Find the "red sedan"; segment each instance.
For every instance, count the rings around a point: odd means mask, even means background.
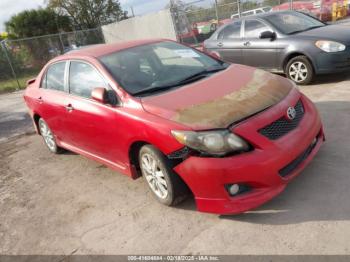
[[[286,79],[255,68],[234,64],[229,64],[196,50],[172,41],[162,40],[150,40],[107,45],[101,45],[70,52],[49,62],[35,80],[29,81],[24,97],[37,131],[43,138],[49,150],[55,154],[65,149],[75,152],[100,162],[135,179],[143,176],[157,200],[166,205],[175,205],[192,192],[196,201],[198,210],[222,214],[239,213],[257,207],[280,193],[293,178],[297,176],[316,154],[324,140],[324,136],[320,117],[313,103],[296,89],[293,83]]]

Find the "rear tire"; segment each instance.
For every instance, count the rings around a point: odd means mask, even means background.
[[[165,205],[169,206],[173,206],[178,204],[187,198],[189,191],[187,186],[177,174],[172,170],[172,166],[170,160],[165,157],[158,149],[151,145],[144,145],[139,152],[139,163],[142,174],[146,182],[154,195],[158,201]]]
[[[54,134],[51,130],[46,122],[45,122],[41,117],[38,122],[38,127],[40,131],[40,133],[43,138],[45,143],[49,150],[53,153],[58,154],[64,151],[62,148],[58,147],[56,142]]]
[[[307,57],[302,55],[301,56],[297,56],[289,60],[287,64],[285,69],[285,73],[289,79],[290,79],[297,84],[302,85],[306,85],[311,83],[314,77],[314,71],[311,63]]]

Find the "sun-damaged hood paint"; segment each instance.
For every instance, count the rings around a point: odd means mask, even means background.
[[[168,92],[148,97],[142,99],[142,103],[145,110],[151,113],[170,120],[175,121],[196,130],[222,128],[226,128],[231,124],[276,104],[285,98],[293,87],[291,83],[282,77],[257,69],[241,65],[232,65],[225,70],[193,83]]]

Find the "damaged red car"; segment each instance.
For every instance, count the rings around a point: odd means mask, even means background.
[[[316,154],[324,140],[322,125],[318,112],[313,103],[297,89],[292,82],[280,76],[246,66],[226,63],[214,57],[175,42],[166,40],[146,40],[115,44],[94,46],[70,52],[54,59],[46,65],[36,79],[30,80],[24,96],[37,131],[43,138],[49,150],[54,153],[69,150],[93,159],[133,178],[143,177],[157,200],[166,205],[175,205],[193,193],[198,210],[221,214],[235,214],[255,208],[282,192],[288,183],[300,173]]]

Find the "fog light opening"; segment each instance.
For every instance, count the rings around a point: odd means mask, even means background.
[[[248,191],[250,190],[249,186],[248,186],[244,184],[226,184],[225,187],[230,196],[235,196]]]
[[[228,190],[231,196],[232,194],[232,196],[238,194],[240,190],[240,188],[238,184],[233,184],[229,186]]]

